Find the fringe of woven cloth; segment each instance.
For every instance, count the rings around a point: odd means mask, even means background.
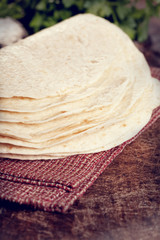
[[[0,198],[3,199],[22,204],[27,204],[37,209],[41,209],[47,211],[54,211],[65,212],[74,202],[78,198],[83,195],[86,191],[113,160],[116,156],[122,152],[126,145],[131,143],[133,141],[144,131],[154,123],[160,116],[160,106],[159,108],[155,109],[149,122],[137,135],[120,145],[107,151],[91,154],[75,155],[62,159],[43,161],[24,161],[5,159],[0,159]],[[160,69],[156,68],[152,68],[152,75],[155,77],[160,79]]]

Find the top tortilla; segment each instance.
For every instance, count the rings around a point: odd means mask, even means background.
[[[81,14],[66,20],[50,28],[43,30],[38,33],[33,35],[10,46],[3,48],[0,52],[0,67],[1,77],[0,96],[6,98],[17,97],[42,98],[68,94],[77,91],[82,88],[84,89],[93,84],[99,79],[109,64],[116,60],[117,56],[125,52],[128,48],[136,50],[129,38],[117,27],[109,22],[99,17],[94,16],[90,14]],[[124,48],[118,47],[124,42],[126,43]]]

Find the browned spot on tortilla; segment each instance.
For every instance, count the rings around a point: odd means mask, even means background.
[[[61,113],[66,113],[68,111],[61,111]]]
[[[86,119],[85,118],[82,122],[83,125],[83,123],[87,124],[93,121]]]
[[[95,60],[91,60],[91,63],[97,63],[99,62]]]

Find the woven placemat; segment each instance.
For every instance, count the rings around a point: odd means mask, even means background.
[[[0,159],[0,198],[14,202],[30,205],[35,208],[47,211],[54,211],[65,212],[74,202],[77,199],[86,191],[113,160],[116,156],[122,152],[126,145],[131,143],[133,141],[144,131],[154,123],[160,116],[160,106],[154,110],[151,118],[147,125],[135,136],[122,144],[107,151],[91,154],[86,154],[71,156],[63,159],[49,160],[24,161],[5,159]],[[160,80],[160,69],[156,68],[152,68],[152,75]]]

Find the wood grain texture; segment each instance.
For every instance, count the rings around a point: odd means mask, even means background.
[[[8,202],[9,201],[1,201],[0,214],[1,222],[0,239],[5,240],[15,239],[18,240],[22,239],[27,240],[61,239],[68,240],[73,239],[112,240],[110,239],[118,240],[125,239],[160,240],[160,148],[160,119],[154,125],[145,132],[135,141],[126,147],[122,154],[117,157],[96,181],[87,191],[84,196],[75,203],[66,214],[55,213],[51,213],[40,211],[36,211],[28,207]]]

